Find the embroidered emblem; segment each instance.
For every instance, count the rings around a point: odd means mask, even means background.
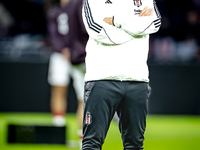
[[[140,7],[142,4],[141,0],[132,0],[134,1],[134,5],[138,7]]]
[[[109,0],[108,0],[104,3],[108,4],[112,4],[113,3]]]
[[[87,111],[86,113],[85,122],[87,125],[91,124],[92,122],[92,118],[91,113]]]

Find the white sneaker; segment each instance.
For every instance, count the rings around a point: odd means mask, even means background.
[[[59,127],[64,126],[65,126],[66,121],[64,116],[58,115],[54,116],[53,117],[53,124],[57,126],[61,126]]]

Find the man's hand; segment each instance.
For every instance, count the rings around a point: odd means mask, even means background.
[[[70,62],[71,62],[71,58],[69,57],[71,57],[70,50],[69,48],[64,48],[61,52],[61,53],[65,58],[67,60]]]
[[[139,15],[139,17],[144,16],[152,16],[153,14],[153,8],[151,8],[145,7],[141,12]]]
[[[113,17],[107,17],[102,20],[104,21],[110,25],[113,25],[114,27],[113,21]]]

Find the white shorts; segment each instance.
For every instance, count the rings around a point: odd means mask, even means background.
[[[84,79],[85,69],[85,65],[84,63],[77,65],[73,65],[66,60],[62,54],[55,52],[51,54],[50,59],[49,66],[48,81],[51,86],[68,86],[70,81],[70,76],[73,80],[73,84],[76,94],[78,100],[83,100],[84,90]]]

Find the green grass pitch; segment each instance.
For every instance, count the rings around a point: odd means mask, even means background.
[[[159,115],[148,115],[147,122],[147,126],[145,134],[144,150],[196,150],[200,149],[200,116],[191,116]],[[0,113],[0,150],[78,150],[78,147],[74,148],[67,146],[63,145],[43,144],[8,144],[6,138],[7,140],[7,124],[11,123],[12,124],[20,124],[43,125],[52,125],[51,121],[52,117],[50,113]],[[112,123],[106,138],[102,150],[122,150],[123,148],[121,139],[117,124]],[[78,139],[76,132],[78,128],[77,124],[76,115],[74,114],[67,114],[66,117],[68,128],[69,129],[67,134],[70,141],[77,141]]]

